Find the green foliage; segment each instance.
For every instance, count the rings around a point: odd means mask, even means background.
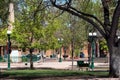
[[[14,34],[12,37],[19,47],[24,48],[26,47],[31,48],[39,46],[35,44],[34,43],[39,41],[39,37],[40,39],[43,35],[43,31],[41,31],[41,29],[42,27],[40,23],[41,19],[37,19],[42,15],[38,14],[38,16],[36,13],[36,17],[35,15],[34,17],[32,13],[35,13],[36,7],[33,5],[31,4],[34,4],[27,1],[22,2],[21,4],[19,4],[20,9],[21,7],[21,11],[19,11],[19,16],[16,17],[15,24],[14,23],[15,27],[13,30],[13,34]],[[37,2],[35,1],[34,1],[35,3]],[[37,7],[37,4],[36,5]]]
[[[0,44],[2,45],[6,45],[7,41],[7,28],[1,28],[0,31],[1,32],[0,35]]]
[[[62,45],[67,46],[69,47],[71,43],[72,39],[74,42],[74,48],[76,49],[80,49],[81,48],[82,50],[85,41],[87,40],[87,36],[85,35],[87,35],[86,30],[86,22],[85,24],[82,20],[78,20],[78,17],[73,16],[69,14],[65,13],[62,17],[59,17],[63,19],[63,27],[60,28],[63,28],[59,31],[62,33],[64,40],[64,44]]]
[[[103,38],[100,42],[100,49],[103,50],[108,51],[108,47],[106,42]]]
[[[53,49],[58,48],[58,43],[57,39],[55,35],[57,30],[58,30],[59,27],[61,27],[61,20],[53,19],[55,20],[50,19],[53,17],[50,12],[49,14],[45,13],[46,11],[49,12],[46,8],[46,10],[45,12],[44,6],[42,2],[43,1],[37,0],[35,1],[33,0],[32,3],[29,1],[24,1],[24,2],[19,4],[20,9],[21,10],[16,13],[16,14],[20,13],[18,14],[20,15],[16,16],[15,25],[14,23],[15,27],[13,30],[12,40],[13,39],[14,39],[14,43],[18,45],[19,47],[24,48],[26,47],[31,48],[36,48],[42,50]],[[36,4],[36,5],[33,4],[37,3]],[[47,21],[47,25],[46,23]],[[40,3],[42,4],[39,4]]]
[[[75,51],[75,56],[78,57],[79,57],[80,51],[80,49],[75,49],[74,53]]]
[[[3,27],[4,24],[4,27],[7,23],[8,15],[9,14],[8,10],[9,6],[8,8],[9,4],[9,0],[0,0],[0,23],[3,25],[0,25],[1,26]]]

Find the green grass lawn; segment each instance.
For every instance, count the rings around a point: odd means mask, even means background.
[[[97,72],[90,71],[86,71],[84,72],[78,71],[64,70],[50,70],[46,69],[46,70],[41,69],[40,71],[40,69],[36,70],[31,70],[27,69],[29,70],[8,70],[1,72],[0,76],[1,74],[2,78],[3,76],[12,77],[49,77],[47,76],[56,77],[73,76],[85,76],[83,75],[90,76],[108,76],[108,72],[101,72],[103,71],[99,72],[95,71]]]

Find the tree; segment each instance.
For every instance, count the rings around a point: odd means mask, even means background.
[[[37,49],[46,51],[47,50],[53,47],[54,46],[52,45],[57,43],[57,39],[54,35],[56,31],[59,27],[60,20],[58,23],[58,20],[52,20],[51,17],[52,15],[50,13],[48,14],[49,11],[46,8],[45,10],[45,6],[42,0],[35,0],[37,1],[31,0],[33,2],[31,3],[30,1],[26,0],[27,1],[21,1],[23,2],[19,3],[19,7],[17,11],[16,9],[17,14],[16,12],[17,17],[16,15],[16,17],[15,26],[13,30],[13,37],[15,45],[17,43],[19,47],[23,48],[27,48],[29,49],[30,57],[30,66],[31,70],[33,67],[32,56],[33,48],[37,48]]]
[[[93,0],[77,0],[79,1],[73,0],[75,1],[71,0],[63,0],[63,3],[59,3],[59,0],[50,0],[53,6],[61,10],[66,11],[71,14],[77,16],[82,19],[88,22],[89,23],[101,33],[105,40],[106,40],[110,55],[110,62],[109,75],[113,77],[119,77],[120,75],[120,66],[119,61],[120,63],[120,50],[119,52],[120,46],[120,40],[118,39],[116,34],[118,29],[119,24],[120,10],[120,0],[100,0],[102,1],[96,0],[97,1]],[[102,12],[103,16],[103,18],[102,19],[97,16],[95,15],[97,14],[92,14],[86,13],[86,12],[81,10],[80,7],[78,7],[77,3],[84,3],[89,4],[89,2],[91,2],[95,4],[97,2],[99,2],[100,6],[98,7],[102,10],[99,12]],[[96,8],[94,7],[92,7],[92,10]],[[113,12],[112,13],[110,9],[112,9]]]
[[[34,48],[38,48],[38,46],[40,46],[40,39],[44,36],[43,31],[43,27],[41,21],[42,23],[42,18],[44,18],[44,11],[43,6],[44,6],[42,1],[36,0],[37,1],[31,0],[33,2],[31,2],[27,0],[25,1],[23,1],[18,5],[19,7],[17,11],[17,13],[19,13],[18,17],[17,15],[16,17],[15,26],[13,30],[13,36],[14,42],[19,43],[17,44],[21,46],[19,47],[25,48],[29,48],[30,56],[30,68],[33,69],[32,53]],[[39,13],[38,15],[38,10],[43,10]],[[39,45],[37,45],[38,43]],[[34,5],[35,4],[37,5]]]

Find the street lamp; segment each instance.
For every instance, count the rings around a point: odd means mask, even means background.
[[[95,52],[95,38],[97,37],[97,33],[95,32],[92,33],[91,31],[89,34],[89,40],[91,44],[92,52],[91,60],[90,67],[92,69],[94,69],[94,64]]]
[[[62,47],[62,44],[63,38],[58,38],[58,42],[59,41],[61,47],[60,48],[60,53],[59,62],[62,62],[62,57],[61,59],[62,53],[62,49],[61,51]]]
[[[10,38],[11,31],[9,29],[7,32],[8,40],[7,47],[8,45],[7,49],[8,51],[7,55],[8,53],[8,70],[10,70],[10,56],[11,48],[10,50],[11,45]]]

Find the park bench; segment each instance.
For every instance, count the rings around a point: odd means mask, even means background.
[[[78,69],[83,71],[85,68],[88,72],[89,68],[89,62],[88,61],[84,61],[78,60],[77,62],[77,66],[80,68]]]

